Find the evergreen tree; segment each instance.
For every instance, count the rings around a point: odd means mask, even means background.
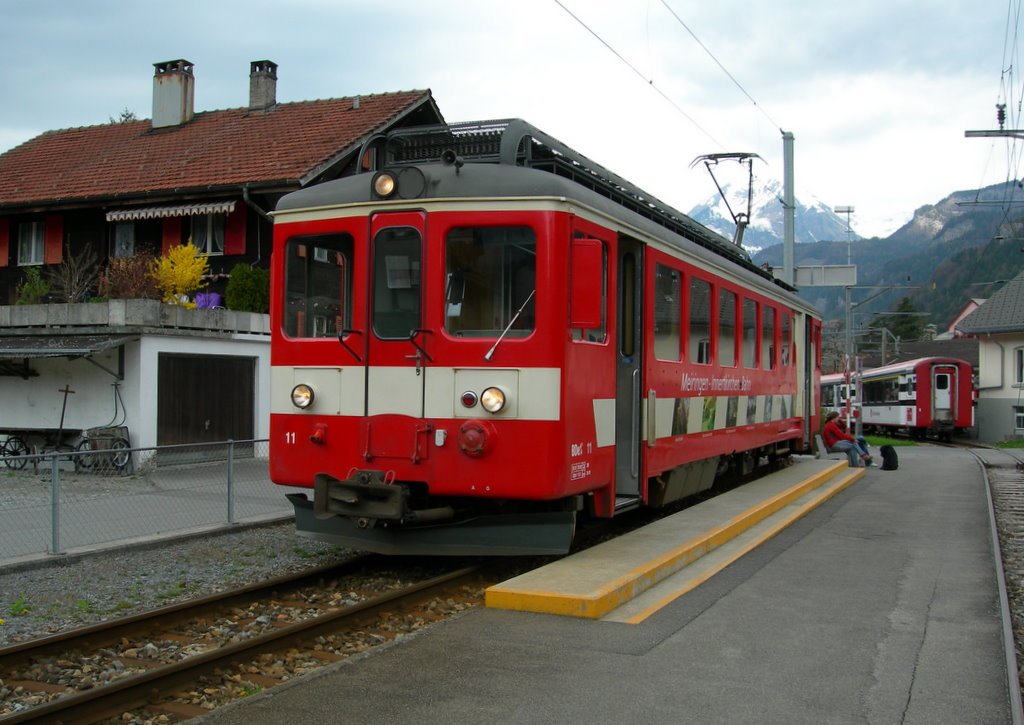
[[[915,341],[921,339],[925,326],[929,320],[928,315],[920,314],[909,297],[903,297],[892,314],[878,316],[870,325],[871,329],[886,328],[894,335],[905,341]]]

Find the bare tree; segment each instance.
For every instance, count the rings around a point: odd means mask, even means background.
[[[77,254],[72,254],[67,249],[59,266],[47,268],[46,277],[50,285],[52,293],[60,300],[66,302],[78,302],[85,301],[90,291],[96,287],[100,272],[98,255],[93,247],[89,246],[84,248]]]

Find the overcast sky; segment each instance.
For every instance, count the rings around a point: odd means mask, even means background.
[[[888,234],[910,218],[915,209],[957,191],[1004,181],[1009,173],[1006,141],[964,138],[964,130],[995,128],[995,104],[1008,94],[1015,123],[1020,93],[1000,72],[1012,63],[1006,26],[1020,2],[869,0],[825,4],[818,0],[404,0],[390,4],[363,0],[176,0],[172,3],[111,0],[0,0],[0,153],[48,130],[105,123],[127,108],[141,118],[151,118],[153,63],[181,58],[195,63],[197,112],[247,105],[249,61],[267,59],[277,62],[279,102],[429,88],[447,121],[520,117],[679,209],[687,210],[716,192],[707,171],[689,165],[700,154],[742,151],[761,155],[755,173],[782,179],[782,129],[794,133],[797,196],[813,196],[831,206],[854,205],[853,226],[863,236]],[[729,163],[722,176],[738,178],[739,165]]]

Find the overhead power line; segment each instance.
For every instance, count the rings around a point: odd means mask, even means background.
[[[665,0],[661,0],[662,4],[672,15],[677,21],[691,36],[734,84],[751,102],[765,118],[783,134],[782,126],[776,122],[757,102],[708,48],[704,44],[693,31],[679,16]]]
[[[597,33],[563,4],[560,0],[553,0],[561,8],[628,67],[671,105],[695,127],[719,147],[725,149],[724,145],[720,142],[708,131],[663,91],[655,85],[653,79],[647,77],[642,73]]]

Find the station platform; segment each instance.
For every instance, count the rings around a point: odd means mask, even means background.
[[[984,476],[968,451],[923,445],[901,449],[898,471],[847,469],[841,462],[804,459],[764,480],[740,487],[696,516],[670,516],[598,554],[583,553],[557,562],[547,570],[496,586],[488,601],[513,608],[481,607],[414,635],[213,712],[197,722],[222,725],[256,725],[285,722],[417,723],[439,722],[548,724],[552,722],[849,723],[1020,723],[1010,698],[1008,666]]]
[[[526,573],[485,591],[487,607],[555,614],[638,624],[663,606],[692,589],[863,476],[867,469],[850,468],[845,461],[798,458],[795,464],[659,520],[644,527]]]

